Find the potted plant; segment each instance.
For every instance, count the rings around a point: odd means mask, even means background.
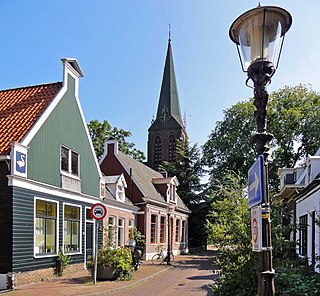
[[[131,266],[132,260],[131,253],[129,249],[125,247],[121,247],[114,249],[108,246],[98,250],[97,263],[97,280],[127,280],[131,278],[133,269],[132,264]],[[93,276],[94,264],[94,259],[90,256],[87,263],[87,268]]]

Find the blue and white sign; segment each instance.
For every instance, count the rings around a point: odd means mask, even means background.
[[[27,178],[27,157],[28,147],[27,147],[16,142],[11,142],[11,150],[10,154],[11,162],[11,173],[12,175],[16,175]]]
[[[253,164],[249,170],[248,175],[248,207],[251,208],[262,203],[262,202],[265,198],[265,192],[264,188],[265,178],[264,157],[260,154],[257,159],[254,164]]]
[[[19,151],[16,151],[16,171],[22,174],[25,174],[26,172],[26,154]]]

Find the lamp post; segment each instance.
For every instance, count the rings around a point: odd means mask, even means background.
[[[279,7],[269,6],[260,6],[246,12],[238,17],[231,26],[229,31],[229,35],[232,41],[236,44],[238,53],[243,71],[247,73],[246,85],[250,87],[248,83],[252,81],[254,92],[254,105],[256,108],[254,115],[256,121],[257,133],[252,136],[252,142],[256,144],[256,154],[264,156],[264,162],[265,176],[267,176],[268,168],[268,148],[267,143],[272,140],[273,135],[267,132],[266,108],[268,101],[268,93],[265,87],[271,83],[271,78],[274,74],[278,66],[285,35],[292,23],[292,17],[287,11]],[[264,199],[261,203],[262,211],[262,251],[259,252],[259,269],[258,274],[259,284],[258,291],[260,296],[275,295],[274,278],[275,271],[272,266],[271,224],[270,217],[270,201],[268,191],[268,184],[267,177],[263,185],[264,195]]]
[[[171,243],[172,237],[171,239],[170,222],[170,218],[171,214],[173,211],[173,209],[169,206],[167,209],[167,223],[168,233],[167,231],[168,237],[168,242],[167,251],[166,262],[167,260],[167,265],[170,265],[171,253]]]

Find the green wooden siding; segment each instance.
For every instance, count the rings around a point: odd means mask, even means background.
[[[35,136],[29,144],[28,157],[28,178],[45,183],[60,187],[61,186],[60,165],[60,149],[61,145],[71,149],[80,154],[80,168],[81,192],[93,196],[99,197],[100,184],[99,175],[85,130],[75,96],[75,81],[69,74],[68,79],[68,90]]]
[[[34,258],[34,201],[35,197],[58,202],[59,211],[58,228],[58,236],[57,236],[59,248],[63,248],[63,207],[64,203],[70,203],[76,205],[80,205],[82,209],[82,233],[80,233],[80,240],[82,247],[82,254],[70,254],[73,264],[84,262],[85,250],[85,225],[86,221],[85,216],[85,211],[86,207],[92,207],[91,203],[80,202],[31,190],[28,190],[23,188],[13,187],[12,190],[12,206],[13,210],[12,229],[12,241],[10,242],[12,245],[12,258],[10,254],[6,253],[10,260],[12,259],[12,269],[7,271],[21,272],[43,268],[48,268],[52,267],[56,260],[56,256],[39,258]],[[102,234],[100,230],[98,237],[101,238]]]

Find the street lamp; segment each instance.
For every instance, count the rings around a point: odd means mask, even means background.
[[[268,100],[268,93],[265,87],[271,82],[271,78],[274,74],[278,66],[285,35],[292,23],[292,17],[287,11],[279,7],[269,6],[259,6],[246,12],[238,17],[233,23],[230,28],[229,33],[230,38],[236,45],[241,64],[242,70],[247,73],[246,85],[249,86],[248,82],[252,80],[254,92],[254,104],[256,108],[254,115],[256,121],[257,133],[252,136],[252,142],[256,144],[256,154],[264,156],[264,164],[265,174],[267,177],[268,155],[268,149],[267,144],[274,136],[267,132],[266,108]],[[272,266],[272,253],[271,238],[270,205],[268,190],[268,182],[266,177],[264,184],[264,199],[261,203],[262,211],[262,250],[259,254],[259,295],[275,295],[274,280],[274,276],[275,272]]]
[[[167,251],[166,262],[167,260],[167,265],[170,265],[171,253],[171,240],[172,240],[170,228],[170,218],[171,214],[173,211],[173,209],[169,206],[167,209],[167,223],[168,233],[167,231],[168,237],[168,242]]]

